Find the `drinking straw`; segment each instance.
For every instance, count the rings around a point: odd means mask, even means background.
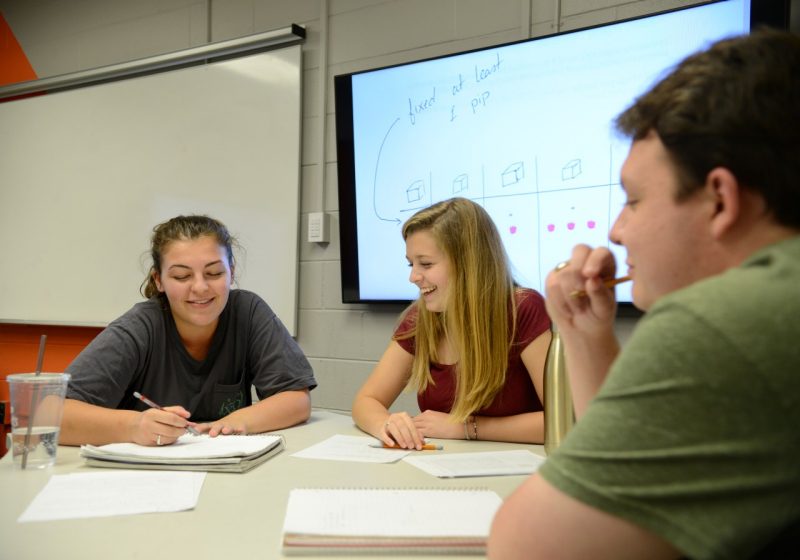
[[[24,441],[22,462],[21,465],[22,469],[26,468],[32,429],[36,402],[37,398],[37,392],[38,384],[34,384],[29,411],[28,423],[27,430]],[[35,376],[39,376],[43,366],[43,360],[47,336],[48,335],[41,335],[37,362],[35,372]]]

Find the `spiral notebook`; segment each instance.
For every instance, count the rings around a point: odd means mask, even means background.
[[[284,448],[283,436],[270,434],[236,435],[221,435],[213,438],[206,435],[195,436],[185,433],[174,444],[158,447],[141,446],[133,443],[117,443],[100,446],[85,445],[81,446],[81,455],[89,466],[131,469],[184,470],[223,472],[245,472],[264,462]]]
[[[396,489],[386,488],[364,489],[308,489],[291,489],[283,529],[282,552],[289,555],[354,554],[467,554],[484,555],[492,519],[502,502],[498,494],[486,489],[458,488],[436,489]]]

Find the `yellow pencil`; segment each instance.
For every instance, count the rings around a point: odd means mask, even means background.
[[[404,448],[397,446],[391,446],[382,442],[378,443],[370,444],[371,447],[387,449],[392,449],[406,451],[413,451],[419,449],[413,448]],[[427,443],[423,444],[420,450],[444,450],[442,445]]]
[[[624,276],[617,278],[609,279],[604,281],[603,284],[605,287],[610,288],[622,283],[632,280],[632,276]],[[575,298],[586,297],[587,295],[586,290],[576,290],[569,294],[571,298]]]

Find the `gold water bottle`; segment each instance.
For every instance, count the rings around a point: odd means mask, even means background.
[[[548,455],[559,446],[575,422],[572,396],[566,369],[563,344],[559,334],[554,326],[552,330],[552,338],[545,361],[543,386],[544,394],[544,444],[545,450]]]

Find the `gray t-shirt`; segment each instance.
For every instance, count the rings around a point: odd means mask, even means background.
[[[162,406],[181,405],[191,413],[192,420],[199,422],[219,419],[236,410],[252,404],[250,388],[254,386],[260,399],[288,390],[313,389],[316,385],[311,366],[294,340],[268,305],[256,294],[243,290],[231,290],[228,302],[222,313],[207,357],[199,362],[189,355],[180,339],[171,312],[163,308],[159,299],[153,299],[139,303],[104,329],[65,370],[71,374],[67,397],[107,408],[143,410],[148,407],[132,395],[137,390]]]

